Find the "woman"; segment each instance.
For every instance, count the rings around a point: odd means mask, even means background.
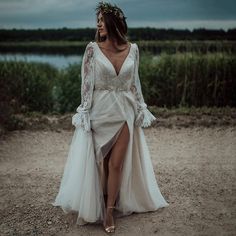
[[[121,9],[108,3],[100,2],[96,8],[97,23],[96,42],[90,42],[86,47],[82,63],[81,73],[82,77],[81,94],[81,103],[72,119],[72,124],[76,127],[70,148],[59,192],[53,205],[61,206],[65,213],[72,211],[78,212],[77,224],[102,221],[106,232],[115,232],[114,216],[122,216],[137,212],[155,211],[159,208],[168,206],[160,191],[156,181],[151,160],[142,127],[148,127],[156,119],[147,108],[143,98],[138,72],[139,60],[139,52],[137,44],[128,42],[126,18]]]

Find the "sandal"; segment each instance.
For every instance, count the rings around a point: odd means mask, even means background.
[[[105,232],[110,233],[116,232],[115,231],[115,225],[106,226],[105,224],[106,220],[106,216],[103,224]],[[110,209],[115,208],[114,206],[109,206],[106,208]]]

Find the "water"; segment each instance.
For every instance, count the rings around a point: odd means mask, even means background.
[[[8,53],[6,54],[0,54],[0,59],[1,61],[6,60],[28,61],[29,62],[37,62],[48,63],[54,66],[59,69],[62,69],[66,67],[70,64],[77,63],[81,63],[82,59],[82,55],[50,55],[32,54],[12,53]]]

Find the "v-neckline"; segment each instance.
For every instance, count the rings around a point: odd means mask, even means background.
[[[103,52],[100,48],[97,42],[95,42],[99,50],[103,57],[107,58],[106,59],[111,65],[116,75],[116,77],[119,77],[120,74],[126,61],[129,56],[131,52],[131,49],[132,45],[133,44],[129,43],[130,44],[129,51],[122,64],[118,73],[117,72],[114,66],[110,60]]]

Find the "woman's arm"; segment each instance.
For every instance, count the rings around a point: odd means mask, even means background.
[[[142,92],[141,85],[139,77],[139,71],[138,73],[139,67],[139,50],[137,44],[136,45],[135,64],[133,82],[132,80],[131,90],[135,97],[136,102],[137,106],[137,111],[135,119],[135,122],[136,126],[147,127],[151,125],[152,121],[156,120],[156,119],[151,112],[147,109],[147,105],[144,100]]]
[[[86,131],[91,131],[89,112],[90,109],[92,104],[92,100],[94,85],[94,49],[91,41],[86,47],[82,62],[81,71],[81,103],[77,109],[76,108],[77,113],[72,117],[72,124],[76,127],[81,127]]]

